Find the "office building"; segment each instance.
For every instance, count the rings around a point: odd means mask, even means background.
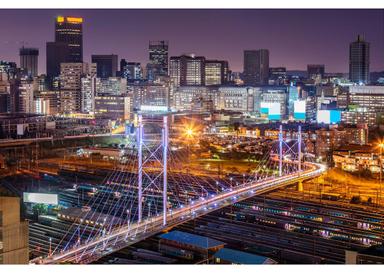
[[[95,111],[95,98],[97,94],[98,89],[100,89],[101,83],[101,82],[100,78],[94,77],[90,77],[92,76],[88,75],[85,77],[81,78],[81,112],[84,113],[94,113]]]
[[[205,85],[209,86],[212,85],[222,85],[227,83],[228,81],[228,76],[229,72],[228,63],[227,61],[211,60],[206,60],[205,63]]]
[[[287,103],[288,101],[288,94],[286,88],[275,89],[271,88],[263,91],[261,95],[260,110],[260,114],[265,115],[270,119],[279,119],[277,120],[283,119],[287,117],[288,111],[287,113],[288,107]]]
[[[168,41],[150,41],[149,44],[149,65],[148,67],[151,71],[148,73],[154,78],[149,80],[155,80],[156,77],[161,76],[167,76],[168,74]]]
[[[378,112],[384,112],[384,86],[349,86],[349,104],[362,108],[366,108],[373,111]]]
[[[323,79],[325,74],[325,65],[321,64],[308,64],[307,67],[307,75],[308,79],[315,80],[319,79]]]
[[[110,95],[106,94],[104,95],[97,95],[95,98],[95,113],[96,117],[117,120],[117,119],[124,120],[132,120],[133,116],[133,101],[131,96]]]
[[[127,87],[129,94],[132,94],[133,100],[134,100],[133,105],[135,109],[141,109],[143,105],[147,107],[150,106],[161,106],[167,109],[170,107],[170,86],[151,83],[142,83],[134,84]]]
[[[47,79],[50,83],[50,85],[52,85],[52,81],[60,75],[60,64],[69,62],[70,53],[70,49],[68,44],[63,42],[47,42],[46,45],[46,69]]]
[[[269,51],[266,49],[262,49],[258,50],[244,50],[244,61],[243,80],[246,85],[251,85],[268,84],[269,72]]]
[[[96,77],[96,64],[78,63],[61,63],[60,82],[60,111],[63,113],[76,113],[81,111],[81,78],[87,75],[91,77]]]
[[[170,76],[172,81],[175,86],[200,86],[205,85],[205,57],[198,56],[192,55],[184,55],[170,58]]]
[[[369,83],[369,74],[370,52],[370,44],[367,42],[365,42],[362,36],[358,35],[357,40],[350,44],[349,53],[349,77],[352,82],[365,84]]]
[[[100,83],[97,87],[96,91],[98,95],[103,95],[107,94],[112,95],[125,95],[127,92],[127,79],[119,77],[112,77],[105,79],[101,79]]]
[[[143,74],[141,64],[137,62],[128,62],[124,59],[123,58],[120,62],[120,76],[130,81],[141,80],[143,79]]]
[[[24,70],[27,74],[28,76],[32,77],[36,77],[38,74],[38,62],[39,50],[36,48],[27,48],[23,47],[19,49],[20,63],[20,68]]]
[[[284,84],[286,79],[287,79],[287,75],[286,68],[284,67],[273,67],[269,68],[269,83],[276,84],[274,85],[279,85]]]
[[[0,59],[0,74],[3,74],[3,80],[8,80],[13,79],[16,77],[17,73],[17,67],[16,63],[12,62],[2,61]]]
[[[83,35],[82,30],[83,18],[77,17],[69,17],[59,16],[56,18],[55,29],[55,42],[66,43],[69,47],[69,53],[68,57],[66,61],[73,63],[83,63]]]
[[[97,66],[97,77],[103,79],[105,79],[111,77],[116,77],[116,73],[118,69],[118,56],[113,54],[109,55],[92,55],[91,60],[92,58],[92,63],[96,64]]]
[[[17,112],[26,113],[33,113],[35,112],[34,99],[34,95],[37,90],[37,81],[32,80],[30,77],[24,77],[20,79],[20,80],[18,88],[18,103]]]
[[[179,111],[193,111],[194,101],[199,100],[213,101],[214,106],[218,104],[217,96],[218,92],[217,89],[213,89],[209,87],[201,86],[179,86],[175,91],[173,95],[173,100],[172,109]]]
[[[29,264],[29,259],[28,240],[29,235],[28,228],[28,222],[20,220],[20,199],[16,197],[9,197],[1,196],[0,199],[0,264]]]
[[[248,112],[255,112],[255,102],[254,104],[255,98],[256,93],[254,88],[246,87],[234,87],[219,87],[218,104],[214,104],[216,105],[216,110],[226,110],[231,111]]]

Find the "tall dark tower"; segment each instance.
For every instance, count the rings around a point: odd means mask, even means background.
[[[249,85],[268,84],[269,72],[269,51],[266,49],[261,49],[257,50],[244,50],[244,65],[243,76],[245,84]]]
[[[149,67],[154,70],[153,74],[155,75],[153,76],[164,76],[168,75],[168,41],[150,41],[149,44],[149,59],[150,63]]]
[[[36,48],[27,48],[23,47],[19,49],[20,63],[20,67],[25,70],[28,74],[28,75],[32,77],[36,77],[38,74],[38,60],[39,50]]]
[[[350,43],[349,58],[349,77],[352,82],[359,83],[363,83],[365,84],[369,83],[369,73],[370,51],[370,44],[363,39],[359,34],[355,42]]]
[[[83,62],[83,41],[82,28],[83,18],[77,17],[67,17],[59,16],[56,18],[55,29],[55,42],[64,43],[68,44],[69,48],[69,57],[67,61],[77,63]]]

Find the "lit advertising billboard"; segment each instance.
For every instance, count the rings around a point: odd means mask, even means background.
[[[280,120],[281,116],[281,107],[280,103],[270,103],[270,106],[268,115],[268,119],[273,120]]]
[[[280,120],[281,116],[281,104],[277,102],[261,102],[260,105],[260,111],[261,115],[264,115],[268,117],[268,119],[273,120]]]
[[[317,121],[318,123],[331,124],[339,123],[341,120],[341,111],[337,110],[318,110],[317,115]]]
[[[23,195],[23,201],[26,203],[28,203],[45,204],[50,205],[58,205],[58,195],[56,194],[35,193],[24,192]]]
[[[294,119],[297,120],[305,120],[306,118],[306,101],[304,100],[298,100],[294,102]]]

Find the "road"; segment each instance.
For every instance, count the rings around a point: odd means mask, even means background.
[[[140,241],[158,233],[162,231],[178,225],[195,218],[257,195],[263,193],[307,179],[316,177],[327,171],[324,165],[313,163],[305,163],[307,170],[300,173],[294,173],[279,177],[272,177],[262,181],[252,181],[248,183],[237,186],[228,191],[213,195],[208,198],[202,198],[197,201],[193,201],[187,206],[178,208],[174,211],[170,210],[167,215],[167,225],[163,226],[163,217],[159,216],[150,218],[138,223],[128,224],[113,230],[109,233],[103,236],[96,237],[89,241],[62,252],[43,258],[36,258],[30,263],[45,264],[74,263],[90,263],[104,256]]]

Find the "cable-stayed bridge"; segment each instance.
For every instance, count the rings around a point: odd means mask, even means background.
[[[108,190],[92,198],[82,214],[76,219],[70,219],[74,222],[65,235],[54,247],[47,256],[34,259],[32,263],[50,264],[65,263],[90,263],[121,249],[185,222],[256,195],[319,176],[327,170],[323,165],[308,161],[303,151],[300,125],[295,140],[284,140],[281,125],[278,139],[271,149],[260,157],[256,166],[251,173],[243,174],[242,179],[231,177],[214,178],[189,168],[190,158],[190,146],[197,144],[193,130],[189,128],[185,133],[175,132],[169,129],[168,117],[164,117],[161,123],[139,116],[138,125],[135,131],[127,138],[126,151],[122,150],[122,156],[127,164],[112,172],[102,183]]]

